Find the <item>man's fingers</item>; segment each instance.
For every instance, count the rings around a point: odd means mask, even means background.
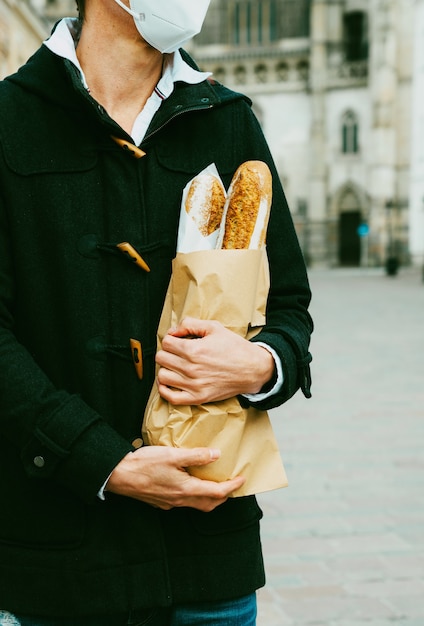
[[[206,465],[215,461],[220,457],[220,451],[214,448],[200,447],[191,449],[162,446],[145,446],[125,456],[112,473],[108,481],[107,490],[122,495],[128,496],[167,510],[174,507],[190,507],[205,511],[212,510],[224,502],[234,492],[242,486],[245,481],[241,476],[225,481],[217,482],[210,480],[203,480],[190,474],[185,468]]]
[[[245,477],[240,476],[217,483],[213,481],[207,481],[192,477],[191,487],[193,495],[197,495],[196,487],[200,488],[199,495],[206,495],[204,491],[210,489],[209,497],[224,500],[243,485],[245,481]],[[221,454],[220,450],[209,448],[197,448],[190,450],[184,449],[185,454],[185,460],[180,467],[199,467],[213,462],[220,458]]]
[[[197,391],[197,395],[194,398],[193,392],[184,391],[179,388],[171,387],[167,385],[163,385],[159,384],[158,387],[159,394],[167,401],[176,406],[185,406],[189,405],[202,404],[202,399],[201,395]]]
[[[202,337],[206,335],[213,327],[214,323],[208,320],[203,320],[187,317],[182,320],[178,326],[173,328],[168,331],[168,335],[169,334],[176,337]]]
[[[191,476],[190,483],[186,485],[191,494],[185,494],[181,499],[181,501],[176,503],[176,506],[185,506],[187,502],[187,496],[190,505],[196,507],[196,499],[200,503],[207,504],[211,510],[223,502],[245,483],[245,479],[240,476],[220,482],[208,481]]]
[[[185,449],[178,449],[181,455],[181,459],[180,461],[181,467],[200,466],[206,465],[210,463],[215,461],[220,458],[221,454],[220,450],[211,448],[197,448],[189,449],[183,448]]]

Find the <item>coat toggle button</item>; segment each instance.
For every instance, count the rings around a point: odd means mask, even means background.
[[[121,243],[117,244],[117,248],[124,254],[126,255],[128,259],[147,272],[150,272],[150,268],[142,257],[137,251],[130,243],[126,242]]]
[[[146,152],[145,152],[136,146],[132,143],[126,140],[119,138],[115,136],[110,136],[120,147],[126,151],[133,157],[136,159],[139,159],[146,156]]]
[[[130,344],[133,363],[136,371],[137,376],[141,381],[143,377],[143,362],[142,347],[141,342],[135,339],[131,338],[130,340]]]

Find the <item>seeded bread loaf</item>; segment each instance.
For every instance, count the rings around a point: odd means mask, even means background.
[[[272,199],[272,178],[271,173],[267,165],[260,161],[247,161],[240,166],[235,173],[230,186],[224,211],[225,219],[225,225],[218,242],[218,247],[226,249],[258,249],[264,247]]]

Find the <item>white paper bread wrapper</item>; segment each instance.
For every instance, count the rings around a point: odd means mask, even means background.
[[[192,201],[197,204],[198,216],[209,209],[205,206],[209,196],[211,177],[214,177],[219,183],[222,189],[223,199],[223,207],[226,196],[226,192],[218,172],[215,164],[211,164],[187,184],[183,191],[177,245],[177,251],[181,253],[187,253],[205,250],[210,250],[216,248],[219,232],[219,228],[209,235],[205,236],[201,233],[195,220],[186,210],[190,191],[192,184],[198,179],[202,179],[206,183],[199,186]]]

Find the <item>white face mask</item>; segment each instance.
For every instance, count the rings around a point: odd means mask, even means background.
[[[174,52],[185,42],[200,32],[211,0],[130,0],[131,9],[120,0],[115,0],[123,9],[133,16],[136,27],[145,41],[162,53]]]

